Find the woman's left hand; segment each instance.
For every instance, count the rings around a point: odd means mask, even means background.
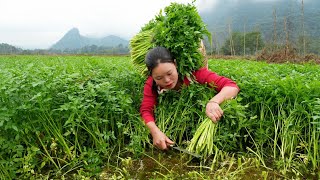
[[[221,116],[222,118],[223,113],[222,109],[221,109],[219,104],[217,102],[209,101],[206,106],[206,115],[215,123],[220,120]]]

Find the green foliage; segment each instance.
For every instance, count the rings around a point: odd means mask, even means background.
[[[213,154],[215,149],[221,149],[225,150],[229,152],[243,150],[242,145],[247,141],[246,139],[248,135],[244,128],[250,127],[250,122],[248,122],[248,115],[246,111],[247,106],[241,105],[241,97],[236,99],[228,100],[220,105],[223,111],[223,115],[220,121],[216,124],[213,123],[212,120],[207,117],[202,117],[202,121],[200,125],[194,134],[188,147],[189,150],[197,153],[201,155],[206,158]]]
[[[260,32],[250,32],[243,34],[245,33],[237,32],[233,32],[231,37],[229,37],[221,48],[221,51],[226,55],[252,55],[263,48],[264,47],[264,43]]]
[[[135,64],[139,72],[140,71],[142,72],[140,73],[147,75],[147,68],[145,64],[145,57],[147,53],[153,46],[152,41],[153,37],[153,33],[152,29],[150,30],[146,30],[142,31],[133,37],[130,41],[130,45],[131,51],[130,49],[132,63]]]
[[[190,76],[190,72],[198,69],[203,66],[203,58],[201,53],[199,50],[200,44],[200,40],[204,38],[205,35],[208,36],[211,43],[211,36],[210,34],[198,13],[196,7],[192,4],[188,4],[170,3],[172,4],[164,8],[164,13],[160,12],[154,19],[150,20],[148,24],[141,28],[141,30],[131,41],[131,56],[133,57],[133,61],[137,64],[139,69],[144,66],[143,62],[144,57],[150,48],[157,46],[162,46],[167,48],[173,55],[177,61],[177,69],[180,77],[184,77],[185,75]]]
[[[220,61],[212,61],[209,67],[214,67],[218,72],[234,79],[240,87],[241,91],[242,102],[248,105],[247,112],[249,113],[246,117],[253,117],[246,122],[245,131],[247,131],[246,141],[240,143],[248,149],[252,148],[263,164],[270,156],[274,157],[276,166],[284,172],[288,172],[293,168],[301,169],[305,166],[319,167],[319,161],[305,161],[303,165],[292,163],[297,162],[303,159],[298,153],[304,152],[308,159],[315,159],[308,155],[310,152],[318,154],[320,150],[312,143],[319,140],[319,131],[316,130],[311,115],[314,111],[316,106],[314,104],[318,97],[320,92],[319,85],[319,78],[320,71],[319,67],[311,64],[300,65],[294,64],[273,64],[259,63],[247,61],[229,61],[225,64]],[[309,144],[305,146],[301,144]]]
[[[139,110],[145,78],[131,65],[129,57],[54,56],[1,56],[0,75],[0,178],[6,179],[37,178],[56,179],[69,178],[72,174],[84,175],[94,178],[105,167],[111,166],[118,167],[119,156],[141,157],[151,147],[149,133],[141,120]],[[269,64],[262,62],[235,60],[211,60],[209,64],[209,68],[236,81],[240,87],[241,91],[237,98],[224,108],[224,116],[219,122],[213,141],[215,149],[213,154],[207,158],[205,166],[215,165],[220,162],[218,169],[224,168],[233,173],[239,170],[231,171],[236,166],[226,165],[229,155],[240,156],[240,161],[243,154],[251,158],[256,157],[255,162],[279,172],[281,176],[302,178],[318,171],[320,165],[319,130],[319,121],[320,67],[313,64]],[[157,124],[167,135],[181,146],[186,147],[202,121],[205,117],[204,110],[207,102],[215,93],[213,89],[194,83],[178,91],[169,91],[159,96],[156,112]],[[160,154],[170,158],[170,152]],[[124,173],[125,169],[117,170]],[[261,165],[254,165],[255,169]]]
[[[0,165],[8,173],[7,177],[28,177],[45,169],[54,169],[54,177],[59,177],[64,173],[82,167],[93,175],[97,173],[102,165],[104,157],[110,153],[110,149],[128,144],[127,150],[131,152],[140,151],[148,141],[146,135],[142,135],[145,130],[139,116],[137,105],[141,97],[142,80],[140,74],[127,72],[131,67],[121,66],[119,58],[106,60],[102,57],[98,58],[84,57],[77,58],[73,57],[35,57],[21,56],[16,59],[12,57],[2,58],[0,77],[1,77],[0,89],[1,93],[0,98],[0,126],[1,130],[0,149]],[[111,66],[112,62],[118,61],[117,66]]]
[[[211,36],[210,34],[198,13],[195,6],[190,4],[187,5],[175,3],[173,3],[164,9],[165,16],[162,21],[159,22],[155,28],[155,34],[154,41],[157,46],[163,46],[169,49],[169,50],[177,60],[177,65],[178,73],[183,77],[186,75],[190,76],[190,72],[199,69],[203,64],[203,58],[201,53],[199,50],[199,46],[200,40],[204,38],[204,34],[208,36],[211,43]]]
[[[194,129],[200,122],[203,116],[205,116],[204,111],[207,101],[215,94],[214,90],[206,86],[195,83],[185,86],[178,92],[173,90],[167,91],[160,95],[158,100],[158,104],[160,104],[156,107],[155,114],[156,118],[158,127],[170,138],[179,144],[189,140],[192,138]]]
[[[216,131],[218,127],[217,128],[218,125],[214,123],[213,123],[211,119],[207,117],[203,120],[198,128],[195,133],[187,149],[192,152],[194,152],[200,155],[205,158],[207,158],[211,155],[213,154],[214,149],[214,145],[213,141],[215,137]]]

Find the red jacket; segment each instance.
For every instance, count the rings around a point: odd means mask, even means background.
[[[155,121],[154,114],[154,109],[156,104],[156,100],[158,95],[157,92],[156,92],[152,90],[152,86],[154,82],[152,77],[150,75],[146,81],[144,88],[143,97],[143,99],[140,108],[140,113],[145,123],[152,122],[150,121]],[[213,84],[217,92],[218,92],[224,87],[229,86],[239,88],[235,82],[225,77],[217,75],[217,74],[211,71],[206,68],[202,68],[192,73],[194,75],[195,79],[198,83],[203,84],[208,83],[208,85]],[[191,84],[187,77],[184,77],[183,83],[187,85]]]

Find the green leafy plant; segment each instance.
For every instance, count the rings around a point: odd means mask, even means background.
[[[191,139],[194,128],[201,121],[201,117],[204,117],[203,109],[205,108],[207,102],[215,93],[214,89],[201,85],[197,83],[193,83],[188,86],[183,86],[179,92],[173,90],[167,91],[159,95],[159,101],[158,105],[155,110],[155,114],[157,122],[158,127],[169,137],[174,141],[179,144],[180,144]]]
[[[154,41],[157,46],[163,46],[169,49],[169,50],[177,60],[177,67],[179,74],[183,77],[186,75],[191,77],[190,73],[195,70],[199,69],[203,64],[203,58],[201,53],[199,49],[201,40],[206,34],[211,40],[211,34],[207,29],[205,24],[198,13],[196,7],[192,4],[183,4],[173,3],[164,9],[165,16],[162,21],[157,24],[155,28],[155,34]]]
[[[153,31],[151,30],[144,30],[146,31],[142,31],[134,36],[130,41],[130,46],[131,50],[130,51],[132,63],[136,65],[138,72],[139,70],[142,74],[146,74],[147,72],[147,68],[145,65],[145,57],[147,53],[153,46],[152,40],[153,38]]]
[[[213,154],[214,150],[214,142],[213,144],[215,134],[217,129],[218,124],[213,123],[211,119],[207,117],[206,117],[200,125],[196,131],[187,149],[192,152],[194,152],[198,154],[201,154],[202,157],[206,158],[212,154]]]
[[[318,65],[310,64],[268,64],[264,62],[241,60],[219,60],[209,61],[209,67],[219,74],[235,80],[242,90],[230,107],[224,109],[225,117],[219,121],[214,137],[214,153],[204,162],[185,162],[182,158],[184,154],[177,157],[174,150],[164,152],[152,148],[149,133],[139,115],[139,110],[145,77],[138,73],[128,57],[78,56],[0,56],[0,179],[53,179],[72,178],[75,172],[93,179],[107,167],[114,169],[106,173],[113,175],[122,163],[120,157],[133,159],[131,175],[132,179],[139,179],[147,177],[159,178],[159,172],[180,180],[186,172],[193,172],[201,177],[239,179],[246,179],[248,173],[255,174],[254,178],[262,178],[261,170],[265,171],[263,176],[268,175],[267,179],[302,179],[306,177],[310,179],[319,179],[320,151],[319,145],[320,131],[320,80],[320,69]],[[165,92],[158,97],[159,103],[155,112],[157,124],[166,135],[184,148],[192,138],[198,127],[205,118],[204,109],[208,100],[216,93],[211,88],[193,83],[179,91]],[[155,168],[150,163],[150,158],[143,158],[143,154],[149,153],[154,151],[152,157],[162,164]],[[137,177],[137,168],[143,175]],[[162,166],[171,171],[161,171]],[[163,157],[160,162],[158,156]]]
[[[188,147],[188,150],[200,154],[205,158],[208,157],[214,153],[214,147],[218,147],[214,143],[220,144],[216,142],[219,138],[222,143],[229,143],[231,147],[234,144],[239,142],[237,138],[241,137],[240,133],[241,129],[241,124],[245,122],[246,117],[245,112],[245,106],[241,105],[236,99],[232,99],[224,102],[220,105],[224,113],[222,118],[218,124],[213,123],[211,119],[206,116],[197,129]],[[230,133],[230,130],[235,131]]]
[[[144,58],[150,48],[157,46],[162,46],[167,48],[173,55],[177,62],[177,69],[180,77],[191,76],[191,72],[196,70],[203,66],[203,56],[199,49],[201,40],[206,36],[209,38],[209,42],[211,42],[211,34],[207,29],[205,24],[198,13],[196,7],[192,4],[187,4],[171,3],[171,5],[164,8],[164,13],[160,12],[156,17],[143,27],[139,33],[131,39],[130,43],[131,49],[131,55],[133,62],[137,65],[138,69],[143,69],[144,63]]]

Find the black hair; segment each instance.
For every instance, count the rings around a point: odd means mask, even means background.
[[[175,62],[174,58],[168,49],[164,47],[159,46],[149,50],[149,51],[146,56],[145,61],[146,65],[150,75],[151,75],[152,70],[160,63],[173,63]]]
[[[168,49],[164,47],[158,46],[159,47],[155,47],[148,52],[146,56],[145,61],[149,74],[150,75],[152,74],[152,70],[156,67],[161,63],[175,63],[174,57],[172,55]],[[153,79],[152,89],[157,95],[157,87],[155,82]]]

